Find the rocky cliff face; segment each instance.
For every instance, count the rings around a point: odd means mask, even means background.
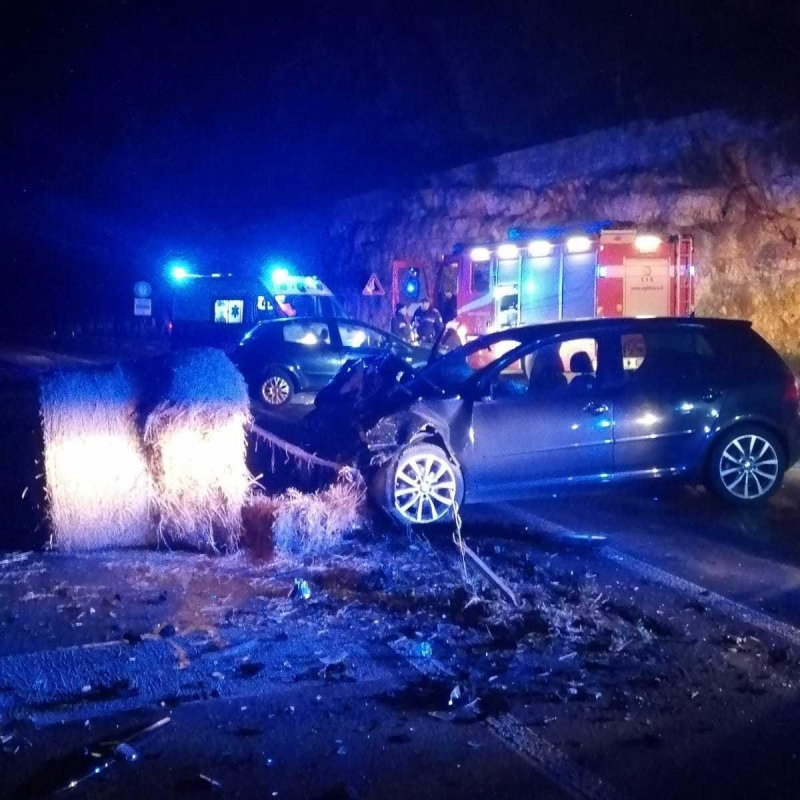
[[[328,274],[346,296],[360,289],[370,272],[375,271],[389,290],[391,261],[404,258],[431,264],[459,243],[504,239],[510,227],[536,228],[606,219],[618,224],[652,228],[667,233],[692,233],[695,238],[698,314],[748,318],[783,354],[800,363],[800,129],[738,122],[722,114],[704,114],[653,125],[618,128],[508,154],[433,176],[404,191],[373,193],[341,203],[333,212],[329,228]],[[379,315],[389,313],[386,302]]]

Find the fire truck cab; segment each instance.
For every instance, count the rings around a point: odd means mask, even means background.
[[[453,255],[444,259],[432,277],[423,269],[411,267],[405,262],[396,262],[393,286],[394,302],[403,301],[402,290],[408,282],[406,274],[410,268],[427,278],[422,281],[433,303],[441,309],[447,297],[456,297],[456,325],[462,340],[509,327],[566,319],[624,316],[688,316],[694,308],[695,267],[692,258],[692,236],[666,236],[650,231],[613,227],[607,222],[578,228],[552,228],[545,231],[510,230],[507,241],[456,248]]]

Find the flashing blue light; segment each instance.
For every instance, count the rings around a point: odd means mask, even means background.
[[[168,265],[168,274],[171,279],[176,282],[180,282],[191,276],[191,273],[188,267],[182,262],[173,262]]]
[[[403,291],[406,296],[411,299],[415,299],[419,296],[420,288],[420,282],[416,269],[411,269],[403,285]]]
[[[271,276],[272,283],[278,285],[287,283],[289,279],[289,270],[285,267],[279,266],[272,267]]]
[[[534,293],[536,289],[536,283],[532,280],[528,280],[525,284],[525,291],[530,294]]]

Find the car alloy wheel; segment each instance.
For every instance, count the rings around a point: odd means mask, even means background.
[[[287,379],[280,375],[270,375],[263,383],[261,389],[261,394],[265,403],[272,406],[280,406],[285,404],[290,398],[292,389]]]
[[[444,455],[427,452],[412,452],[401,457],[397,464],[394,474],[393,496],[395,509],[401,518],[412,524],[427,524],[439,521],[449,515],[456,502],[458,486],[454,468]]]
[[[722,451],[718,467],[720,480],[727,491],[735,497],[744,500],[758,500],[772,489],[780,475],[780,460],[772,443],[758,434],[748,433],[733,438]]]

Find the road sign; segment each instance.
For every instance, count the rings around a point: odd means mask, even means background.
[[[151,286],[148,282],[144,281],[137,281],[134,286],[134,293],[135,297],[143,299],[151,297],[152,290]]]
[[[373,271],[362,293],[365,296],[384,296],[385,292],[379,279],[376,273]]]
[[[152,300],[149,298],[134,297],[134,316],[152,316]]]

